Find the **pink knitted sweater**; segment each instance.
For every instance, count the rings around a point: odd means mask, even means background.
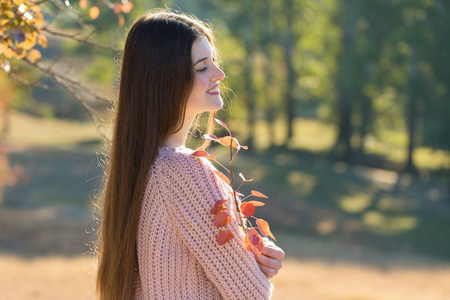
[[[136,291],[136,299],[243,299],[247,300],[270,299],[274,286],[261,271],[252,253],[244,247],[244,233],[239,229],[237,213],[232,210],[235,206],[228,191],[232,189],[213,172],[215,168],[207,159],[190,156],[194,151],[185,147],[171,148],[163,147],[160,151],[150,171],[141,210],[137,245],[139,266],[139,273]],[[225,227],[218,228],[213,225],[214,215],[209,214],[216,201],[227,199],[228,212],[232,215],[232,221]],[[233,232],[235,238],[224,245],[217,245],[216,234],[227,228]]]

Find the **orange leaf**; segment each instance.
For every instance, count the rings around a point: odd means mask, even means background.
[[[244,150],[248,150],[248,146],[242,146],[240,147],[244,149]]]
[[[216,236],[216,240],[219,245],[222,245],[226,243],[234,237],[232,232],[229,230],[223,230]]]
[[[88,0],[80,0],[79,3],[80,8],[82,9],[86,9],[88,5]]]
[[[216,216],[215,220],[214,221],[214,226],[218,227],[222,227],[225,226],[230,223],[231,219],[231,216],[227,213],[229,212],[224,211],[220,211]]]
[[[240,205],[241,211],[246,217],[250,217],[254,214],[255,210],[255,205],[249,202],[245,202]]]
[[[192,156],[203,157],[209,156],[209,155],[206,151],[202,150],[198,150],[191,154]]]
[[[230,184],[230,181],[227,176],[226,176],[221,172],[217,170],[214,170],[215,173],[224,181],[225,181],[226,184]]]
[[[236,138],[232,138],[231,136],[227,136],[219,138],[217,142],[225,146],[230,147],[230,145],[235,148],[240,149],[241,147],[239,143]]]
[[[265,204],[265,203],[258,201],[248,201],[248,203],[251,203],[255,205],[253,206],[264,206]]]
[[[121,5],[121,8],[122,12],[127,13],[129,13],[133,7],[133,3],[129,1],[127,1],[127,2]]]
[[[218,119],[214,118],[215,121],[220,125],[226,128],[227,128],[227,125],[222,121]]]
[[[257,191],[252,190],[251,193],[253,196],[264,198],[268,198],[268,197],[261,193]]]
[[[34,49],[32,49],[29,53],[29,58],[32,63],[34,63],[41,58],[41,54],[38,50]]]
[[[100,12],[99,8],[95,6],[94,6],[92,7],[91,7],[89,11],[89,16],[90,14],[91,19],[95,19],[99,16]]]
[[[39,35],[38,38],[38,43],[44,48],[48,47],[47,46],[47,38],[43,35]]]
[[[266,237],[269,235],[271,237],[275,240],[276,240],[272,233],[271,233],[268,222],[262,219],[257,219],[256,222],[259,229],[262,234]]]

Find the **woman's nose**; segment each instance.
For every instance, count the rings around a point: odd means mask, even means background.
[[[223,70],[217,66],[214,68],[216,69],[214,75],[211,79],[211,81],[220,81],[224,79],[225,78],[225,74]]]

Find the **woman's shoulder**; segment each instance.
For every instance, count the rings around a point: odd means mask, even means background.
[[[214,168],[210,162],[207,159],[198,157],[192,155],[195,151],[189,148],[182,146],[178,147],[163,147],[159,148],[158,154],[154,162],[154,168],[159,169],[163,169],[167,168],[171,170],[187,171],[188,172],[193,171],[193,169],[212,169]]]

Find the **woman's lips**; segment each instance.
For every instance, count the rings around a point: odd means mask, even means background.
[[[207,90],[206,93],[210,95],[219,95],[220,93],[218,86],[217,84],[216,86],[211,89]]]

